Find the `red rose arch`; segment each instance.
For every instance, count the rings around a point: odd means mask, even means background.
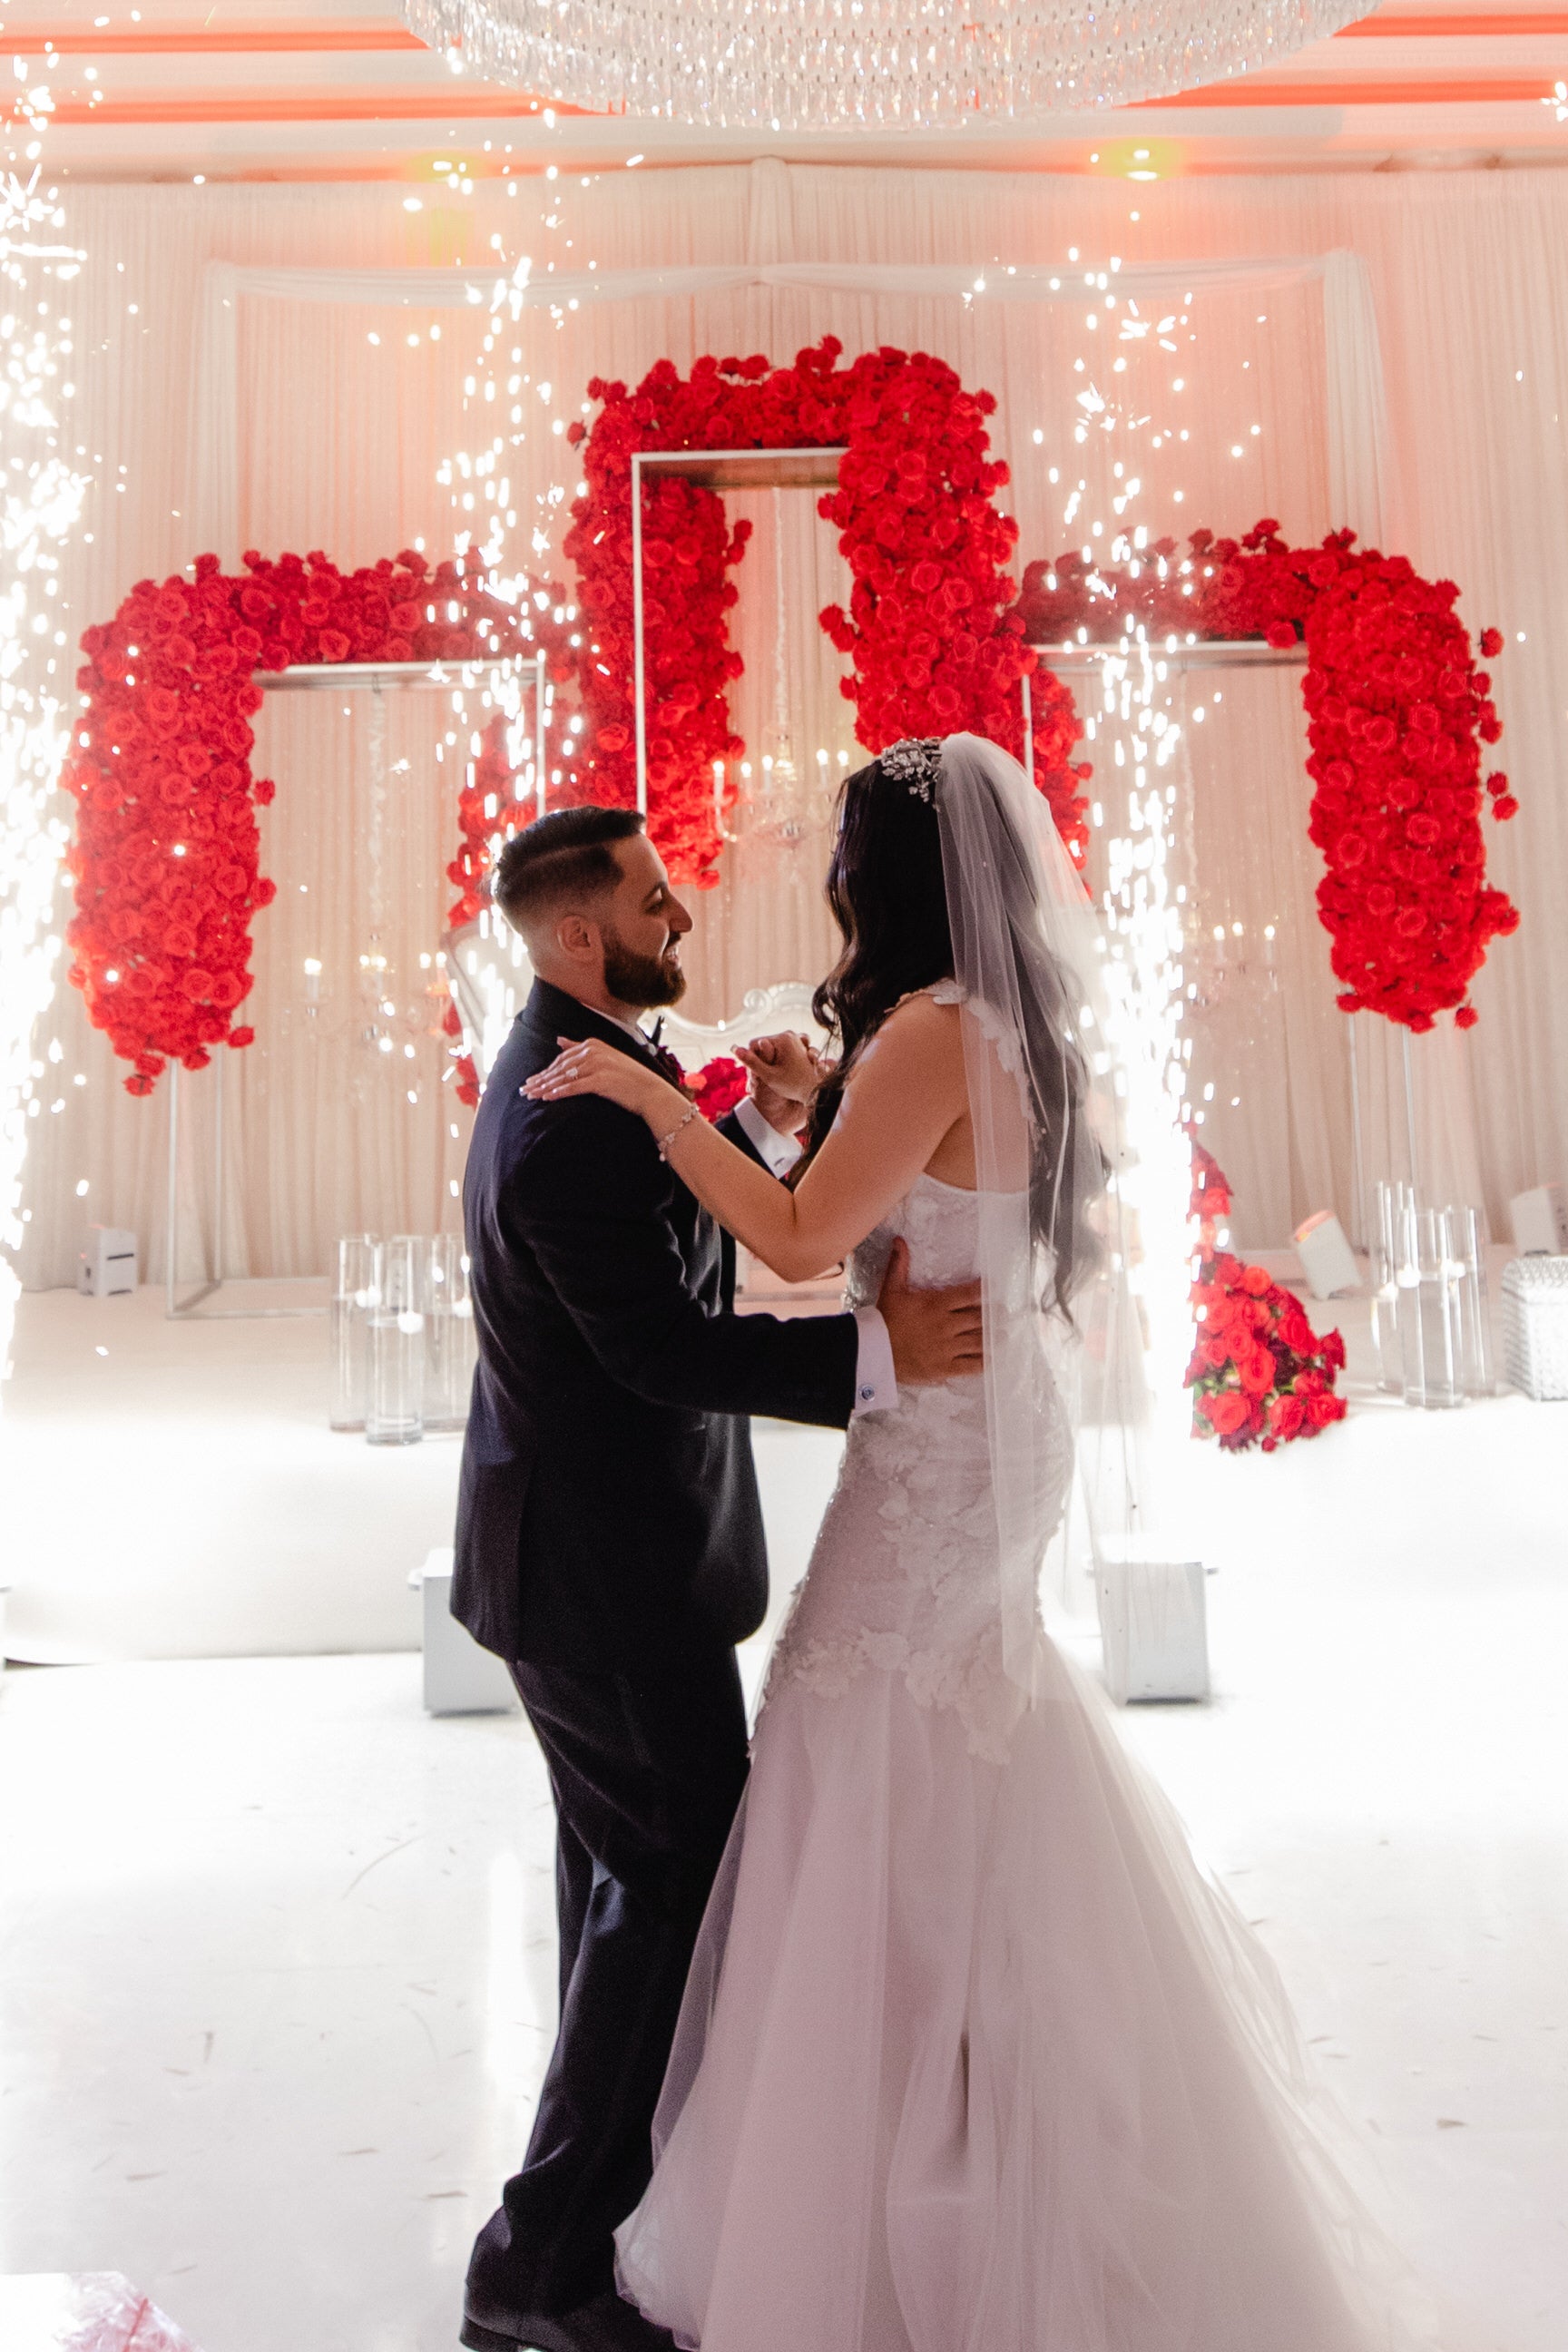
[[[200,1069],[216,1045],[247,1046],[255,1032],[234,1016],[250,991],[251,920],[275,896],[275,883],[260,876],[256,808],[274,799],[275,784],[252,773],[253,719],[263,698],[253,674],[303,664],[450,659],[530,653],[546,642],[558,670],[563,633],[537,613],[531,596],[515,613],[491,596],[482,575],[453,561],[433,568],[419,552],[410,551],[346,576],[320,551],[270,561],[249,551],[244,575],[224,575],[216,555],[198,557],[194,578],[139,582],[109,624],[87,631],[78,683],[87,699],[61,781],[78,802],[77,829],[65,862],[75,881],[76,911],[68,929],[71,981],[82,991],[90,1018],[133,1068],[125,1084],[132,1094],[147,1095],[171,1058]]]
[[[1502,734],[1488,673],[1477,664],[1452,581],[1426,581],[1405,559],[1356,547],[1353,531],[1331,533],[1319,547],[1291,548],[1267,518],[1239,541],[1195,530],[1184,551],[1164,539],[1134,568],[1091,571],[1076,550],[1027,568],[1021,604],[1032,638],[1058,642],[1072,632],[1107,642],[1139,625],[1156,642],[1173,633],[1213,639],[1262,638],[1280,651],[1303,641],[1308,660],[1303,683],[1314,793],[1309,832],[1326,863],[1316,894],[1345,1012],[1373,1010],[1417,1033],[1432,1029],[1437,1013],[1452,1009],[1460,1028],[1478,1020],[1468,992],[1492,939],[1516,930],[1520,915],[1503,892],[1487,884],[1482,808],[1506,822],[1519,807],[1503,771],[1483,775],[1484,753]],[[1501,633],[1487,628],[1479,641],[1485,660],[1502,652]]]
[[[578,661],[585,745],[574,786],[581,797],[622,805],[636,801],[630,465],[635,451],[845,446],[837,488],[819,500],[854,577],[849,610],[825,609],[821,625],[852,666],[841,690],[857,707],[857,736],[871,753],[903,736],[972,730],[1023,752],[1021,677],[1037,669],[1008,572],[1018,528],[994,503],[1009,468],[988,454],[993,394],[969,392],[942,361],[884,347],[840,367],[841,345],[830,336],[781,369],[761,357],[698,360],[689,377],[661,361],[636,388],[595,379],[587,389],[602,405],[592,425],[568,428],[584,446],[585,491],[575,503],[564,551],[577,567],[585,627]],[[721,843],[714,804],[714,763],[745,749],[731,730],[726,689],[742,667],[728,640],[727,615],[739,593],[725,575],[741,561],[751,526],[729,526],[720,495],[686,478],[665,477],[645,482],[643,520],[648,789],[652,835],[676,878],[699,885],[713,883]],[[1071,848],[1081,858],[1086,839],[1079,782],[1089,772],[1068,764],[1080,729],[1069,691],[1043,672],[1034,688],[1034,772]]]

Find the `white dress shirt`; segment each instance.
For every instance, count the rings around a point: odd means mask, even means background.
[[[874,1307],[856,1309],[858,1340],[853,1415],[892,1410],[900,1400],[890,1338],[882,1314]],[[736,1118],[765,1167],[778,1179],[785,1178],[802,1156],[802,1147],[795,1136],[780,1133],[763,1115],[749,1095],[736,1106]],[[643,1046],[652,1045],[647,1034],[635,1023],[608,1014]]]

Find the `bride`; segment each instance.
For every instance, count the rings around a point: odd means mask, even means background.
[[[855,1421],[806,1578],[772,1661],[746,1794],[704,1924],[657,2120],[652,2184],[617,2235],[621,2291],[686,2347],[731,2352],[1378,2352],[1412,2342],[1400,2278],[1321,2137],[1300,2040],[1273,1969],[1222,1895],[1199,1875],[1173,1816],[1124,1754],[1102,1701],[1045,1637],[1036,1594],[1043,1549],[1061,1517],[1073,1460],[1063,1346],[1100,1256],[1094,1228],[1106,1178],[1093,1098],[1110,1064],[1085,996],[1094,932],[1082,887],[1022,768],[991,744],[966,735],[898,744],[847,781],[827,889],[845,950],[816,1003],[842,1053],[819,1087],[805,1056],[768,1082],[813,1095],[805,1173],[788,1192],[699,1118],[680,1092],[629,1057],[593,1042],[570,1047],[529,1089],[546,1097],[595,1091],[643,1116],[676,1172],[718,1219],[782,1277],[803,1278],[847,1258],[851,1304],[874,1298],[894,1240],[906,1244],[916,1284],[983,1278],[985,1374],[904,1394],[895,1412]]]

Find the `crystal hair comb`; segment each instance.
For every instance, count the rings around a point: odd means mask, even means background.
[[[904,783],[909,793],[931,804],[941,772],[942,740],[937,738],[901,740],[879,755],[879,763],[886,778]]]

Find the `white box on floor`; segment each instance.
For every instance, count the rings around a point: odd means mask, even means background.
[[[1523,1255],[1568,1255],[1568,1203],[1563,1184],[1556,1182],[1537,1187],[1511,1198],[1510,1208],[1514,1246]]]
[[[1156,1558],[1146,1549],[1131,1547],[1111,1556],[1101,1556],[1098,1571],[1098,1594],[1105,1681],[1111,1698],[1117,1705],[1167,1701],[1203,1701],[1209,1696],[1205,1569],[1200,1561]]]
[[[1536,1401],[1568,1400],[1568,1255],[1532,1255],[1509,1262],[1502,1277],[1503,1358],[1505,1377],[1511,1387]]]
[[[132,1232],[93,1225],[88,1228],[85,1245],[79,1254],[77,1286],[79,1294],[99,1297],[133,1293],[137,1286],[137,1243]]]
[[[409,1583],[421,1590],[423,1615],[423,1703],[426,1711],[437,1716],[512,1711],[521,1704],[503,1661],[480,1647],[449,1612],[454,1555],[451,1547],[432,1549],[422,1569],[411,1572]]]
[[[1323,1210],[1308,1218],[1293,1235],[1309,1288],[1315,1299],[1323,1300],[1361,1288],[1361,1276],[1356,1258],[1336,1213]]]

